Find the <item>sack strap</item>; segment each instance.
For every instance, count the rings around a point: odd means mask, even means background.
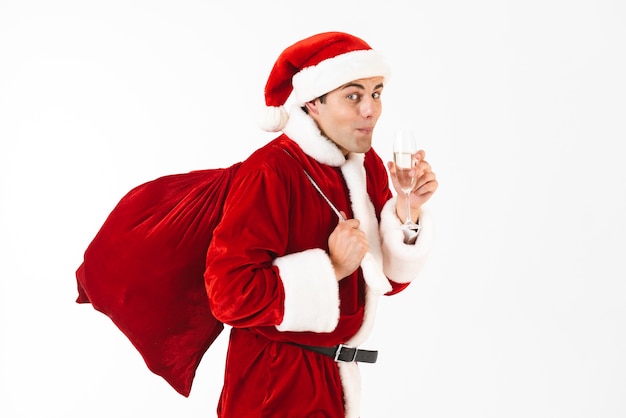
[[[310,174],[304,169],[296,158],[284,148],[276,146],[282,150],[299,164],[304,173],[310,182],[318,192],[324,199],[330,207],[342,222],[347,220],[346,219],[337,208],[323,192],[319,186],[314,180]]]

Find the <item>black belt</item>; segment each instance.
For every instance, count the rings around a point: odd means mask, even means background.
[[[325,355],[332,358],[338,362],[355,362],[374,363],[377,361],[378,351],[364,350],[356,348],[347,347],[342,344],[332,347],[326,347],[312,346],[297,344],[298,346],[311,351]]]

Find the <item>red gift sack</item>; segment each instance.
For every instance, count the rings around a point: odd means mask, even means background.
[[[83,261],[76,273],[78,285],[78,303],[91,303],[95,309],[107,315],[139,351],[151,371],[162,377],[180,394],[189,396],[196,370],[205,352],[225,327],[212,315],[205,288],[203,276],[206,264],[206,254],[214,229],[219,221],[230,183],[240,163],[227,168],[209,169],[165,176],[138,186],[125,195],[111,212],[85,252]]]

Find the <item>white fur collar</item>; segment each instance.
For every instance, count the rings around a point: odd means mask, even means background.
[[[283,131],[286,135],[298,144],[304,153],[321,163],[335,167],[339,167],[346,163],[346,158],[334,142],[323,136],[314,120],[299,107],[294,105],[290,112],[289,119]]]

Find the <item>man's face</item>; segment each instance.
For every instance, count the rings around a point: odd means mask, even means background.
[[[322,133],[336,144],[346,156],[348,152],[365,153],[371,148],[373,130],[382,111],[382,104],[380,96],[383,89],[383,77],[372,77],[352,81],[328,93],[323,104],[317,99],[306,104],[310,115],[316,122]]]

